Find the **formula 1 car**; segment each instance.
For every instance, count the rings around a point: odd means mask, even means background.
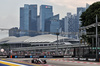
[[[31,62],[33,63],[40,64],[46,64],[47,63],[46,60],[42,60],[38,58],[33,58]]]

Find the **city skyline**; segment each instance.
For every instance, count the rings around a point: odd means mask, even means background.
[[[11,65],[12,66],[16,65],[27,66],[35,66],[39,65],[46,66],[74,66],[72,65],[79,66],[92,66],[97,65],[95,66],[100,66],[100,30],[100,1],[94,0],[87,0],[89,1],[81,0],[75,0],[77,1],[69,0],[13,0],[15,1],[11,0],[8,1],[4,0],[0,2],[0,28],[0,58],[3,58],[1,59],[0,60],[0,66],[7,66]],[[22,62],[24,63],[19,63]]]
[[[61,23],[62,21],[60,22],[59,18],[59,14],[55,15],[52,14],[54,14],[53,11],[53,6],[49,5],[41,5],[40,8],[40,12],[39,16],[41,17],[36,17],[38,16],[37,13],[37,4],[31,4],[33,5],[25,4],[24,3],[24,7],[20,7],[20,28],[18,29],[23,30],[18,34],[21,36],[35,36],[39,34],[35,34],[32,32],[24,32],[24,30],[31,31],[29,30],[33,31],[37,31],[37,27],[40,27],[39,31],[46,32],[44,31],[49,32],[57,32],[57,28],[59,32],[78,32],[79,26],[79,18],[83,11],[84,12],[89,6],[90,5],[86,4],[86,7],[78,7],[77,10],[77,14],[71,15],[71,13],[67,13],[67,16],[65,16],[63,23]],[[12,33],[14,33],[16,29],[14,28],[9,30],[11,32],[9,32],[11,36],[17,36],[17,30],[15,34]],[[77,36],[73,35],[73,36],[71,35],[67,37],[71,38],[69,37],[74,38]],[[62,25],[64,25],[65,24],[64,29],[66,30],[62,31],[62,29],[63,28]],[[61,25],[60,24],[60,23],[63,24]],[[38,19],[40,20],[37,20]]]
[[[49,5],[53,6],[53,9],[54,15],[59,14],[60,14],[60,19],[64,18],[66,16],[67,12],[71,12],[73,14],[77,14],[77,7],[85,7],[87,2],[89,4],[91,5],[94,1],[95,2],[99,0],[92,0],[84,1],[80,2],[82,1],[77,1],[75,4],[73,0],[73,3],[72,0],[70,1],[62,0],[64,1],[56,0],[49,0],[51,1],[45,0],[47,1],[43,0],[38,1],[34,0],[29,0],[31,1],[27,0],[23,0],[19,1],[20,0],[16,0],[12,1],[14,0],[8,0],[10,1],[3,0],[1,3],[0,1],[1,5],[0,7],[1,9],[0,15],[1,13],[0,18],[0,28],[8,28],[9,29],[13,27],[18,27],[19,29],[20,23],[20,7],[23,7],[24,4],[30,4],[28,5],[33,4],[37,4],[38,6],[38,16],[40,12],[40,10],[39,10],[41,5]],[[6,33],[0,32],[2,35],[0,38],[2,38],[8,36],[8,34],[7,36],[8,31],[4,32]],[[1,7],[3,6],[6,6],[6,8]]]
[[[90,5],[94,2],[98,1],[99,0],[94,0],[82,1],[78,0],[75,4],[74,1],[70,0],[69,1],[63,0],[64,1],[58,0],[45,0],[47,1],[43,0],[38,0],[40,1],[32,0],[28,1],[30,0],[20,0],[22,1],[18,0],[12,0],[6,1],[8,0],[4,0],[0,2],[1,7],[0,5],[1,10],[0,15],[1,13],[0,18],[0,24],[1,22],[0,27],[2,28],[6,28],[19,27],[20,19],[19,20],[20,13],[19,15],[20,11],[20,7],[23,7],[24,4],[37,4],[38,6],[38,16],[39,14],[39,6],[43,4],[48,5],[52,5],[54,9],[54,11],[53,9],[54,15],[59,14],[60,14],[60,19],[66,16],[67,12],[71,12],[72,14],[76,14],[77,7],[85,7],[86,3],[90,4]],[[2,8],[2,6],[6,7],[7,8]],[[60,7],[60,11],[59,9]]]

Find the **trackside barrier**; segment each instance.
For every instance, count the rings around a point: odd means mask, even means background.
[[[63,56],[12,56],[12,58],[63,58]]]
[[[28,56],[22,55],[24,56],[14,55],[6,56],[2,55],[4,56],[0,56],[0,58],[67,58],[68,57],[69,59],[69,56]]]
[[[9,57],[12,58],[12,55]]]
[[[5,55],[0,55],[0,58],[9,58],[9,56]]]
[[[98,60],[95,59],[97,58],[72,58],[77,61],[79,60],[80,61],[87,61],[96,62],[94,61],[99,62],[100,60],[100,59]]]
[[[100,59],[99,57],[99,61],[100,63]]]
[[[2,55],[4,56],[0,56],[0,58],[73,58],[70,56],[16,56],[18,55],[14,56],[13,55],[9,56],[6,56]],[[74,56],[73,60],[74,60],[78,61],[76,60],[81,61],[89,61],[96,62],[94,61],[99,62],[100,62],[100,57],[97,61],[96,58],[76,58],[78,57],[75,58]]]

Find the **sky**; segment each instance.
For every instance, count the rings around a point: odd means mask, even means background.
[[[23,7],[25,3],[26,4],[37,4],[38,6],[38,14],[39,12],[39,8],[41,4],[50,5],[54,6],[53,7],[53,9],[54,15],[59,14],[60,14],[60,18],[64,18],[66,16],[67,12],[71,12],[72,14],[76,14],[76,11],[77,7],[85,7],[87,2],[89,5],[90,3],[90,5],[95,2],[100,0],[0,0],[0,28],[6,28],[19,27],[20,21],[20,17],[19,19],[20,13],[20,7]]]

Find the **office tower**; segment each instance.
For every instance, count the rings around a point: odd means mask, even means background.
[[[20,30],[24,30],[24,8],[22,6],[20,9]]]
[[[64,32],[64,28],[65,24],[64,26],[64,20],[66,19],[63,18],[60,20],[60,24],[61,32]]]
[[[90,5],[87,3],[86,2],[86,7],[77,7],[77,16],[79,24],[80,27],[81,24],[80,17],[83,12],[86,11],[87,7],[88,9]]]
[[[65,29],[64,31],[66,32],[69,32],[68,29],[69,28],[68,23],[70,22],[72,14],[71,16],[71,13],[67,13],[67,16],[65,16],[65,22],[64,20],[65,27],[64,25]]]
[[[25,4],[23,8],[22,6],[20,9],[20,24],[21,34],[22,32],[21,36],[34,36],[34,31],[37,31],[37,5],[31,5]]]
[[[45,32],[57,32],[57,28],[59,32],[60,27],[59,14],[58,14],[45,20]]]
[[[41,31],[40,28],[41,25],[40,20],[40,16],[37,16],[37,31]]]
[[[89,8],[90,5],[87,3],[86,4],[86,9]]]
[[[41,27],[40,27],[42,32],[44,32],[45,28],[45,20],[53,16],[52,7],[53,6],[47,5],[41,5],[40,8],[40,17]]]
[[[72,16],[72,20],[73,28],[74,28],[73,32],[78,32],[79,28],[78,27],[79,23],[78,22],[77,15],[75,14],[73,15]]]
[[[37,35],[35,31],[37,31],[37,5],[29,5],[29,10],[30,8],[29,12],[30,10],[29,15],[30,18],[29,19],[29,29],[30,31],[29,36],[33,36]]]
[[[77,19],[77,15],[71,15],[71,13],[67,13],[67,17],[66,15],[64,23],[65,27],[64,29],[66,29],[64,31],[66,32],[66,36],[70,38],[77,38],[77,35],[73,33],[79,32],[78,31],[78,25],[79,25],[77,21],[79,21]]]
[[[25,32],[25,30],[24,26],[25,28],[25,24],[24,19],[25,19],[24,15],[25,17],[24,12],[24,7],[21,7],[20,10],[20,28],[21,32],[20,30],[20,36],[24,36],[25,34],[24,30]]]
[[[50,27],[51,21],[51,17],[45,20],[45,27],[44,31],[46,32],[50,32]]]
[[[83,7],[78,7],[77,10],[77,15],[79,26],[81,25],[80,17],[82,13],[87,9]]]
[[[29,6],[30,5],[26,4],[24,6],[24,30],[27,30],[28,32],[29,28],[29,16],[30,18],[29,10]]]
[[[9,31],[9,36],[13,36],[18,37],[20,36],[19,33],[20,32],[18,28],[16,26],[15,28],[11,28]]]
[[[50,21],[51,21],[50,28],[50,32],[59,32],[60,27],[59,14],[58,14],[54,16],[53,16]]]
[[[66,32],[64,30],[65,26],[64,28],[65,25],[64,22],[65,18],[61,18],[63,19],[59,20],[60,24],[59,25],[60,27],[59,31],[61,36],[66,36],[62,33]]]

